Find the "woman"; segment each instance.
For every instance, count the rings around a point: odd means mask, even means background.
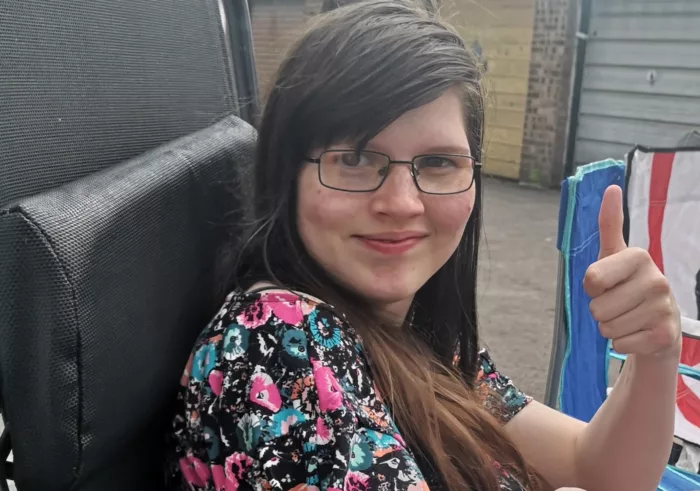
[[[523,490],[577,486],[590,490],[652,490],[662,473],[672,442],[676,365],[679,355],[679,317],[666,281],[645,252],[626,248],[621,233],[620,188],[608,189],[601,211],[601,258],[588,272],[585,285],[602,333],[630,358],[614,391],[588,426],[530,400],[496,369],[488,354],[480,351],[476,318],[476,278],[481,209],[480,161],[483,118],[479,68],[459,36],[427,12],[400,2],[383,0],[345,7],[326,15],[292,49],[269,96],[260,128],[255,183],[254,213],[257,221],[233,271],[232,292],[211,324],[201,334],[182,380],[181,407],[174,423],[175,477],[184,489],[409,490],[428,489]]]

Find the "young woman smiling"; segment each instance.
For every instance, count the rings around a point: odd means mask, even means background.
[[[480,164],[484,120],[479,67],[460,37],[433,14],[402,1],[377,0],[344,7],[322,17],[291,50],[270,93],[260,127],[255,177],[254,224],[232,272],[229,297],[210,325],[203,330],[183,377],[172,441],[174,486],[184,489],[407,490],[534,490],[574,486],[589,490],[655,490],[672,445],[676,370],[680,349],[679,315],[667,282],[645,251],[626,248],[622,235],[621,189],[608,189],[600,213],[601,257],[587,273],[585,285],[602,334],[613,340],[616,350],[630,355],[616,388],[590,424],[581,423],[529,399],[498,371],[488,354],[480,349],[476,313],[476,275],[482,210]]]

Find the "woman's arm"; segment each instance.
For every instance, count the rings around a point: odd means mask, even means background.
[[[591,300],[590,308],[602,334],[612,340],[615,350],[630,356],[611,394],[588,425],[578,422],[540,404],[530,404],[506,426],[506,430],[529,461],[554,486],[580,486],[588,491],[605,490],[655,491],[669,456],[672,444],[677,371],[680,353],[680,316],[667,281],[646,252],[638,249],[627,249],[622,234],[621,190],[615,186],[608,189],[602,203],[599,221],[601,248],[599,258],[587,271],[583,284]]]
[[[634,354],[625,365],[620,378],[610,396],[578,439],[578,466],[581,486],[589,490],[606,489],[655,490],[670,454],[672,445],[678,358],[671,356],[655,359]]]
[[[669,456],[672,443],[677,359],[652,359],[630,356],[611,394],[589,424],[583,423],[536,402],[529,404],[505,426],[506,431],[526,458],[545,478],[554,487],[577,486],[589,491],[603,490],[630,491],[655,490]]]

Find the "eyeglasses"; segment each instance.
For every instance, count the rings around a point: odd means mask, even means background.
[[[413,179],[418,189],[424,193],[441,195],[456,194],[470,190],[475,180],[476,168],[482,165],[469,155],[445,154],[418,155],[410,161],[402,161],[392,160],[387,154],[371,151],[343,150],[326,150],[317,158],[305,158],[308,162],[318,164],[318,173],[321,184],[326,187],[337,190],[351,192],[371,192],[376,190],[382,185],[389,173],[392,164],[410,165]]]

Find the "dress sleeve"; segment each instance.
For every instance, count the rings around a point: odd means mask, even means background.
[[[489,354],[486,350],[481,350],[478,359],[478,370],[476,387],[481,401],[485,408],[494,416],[504,424],[508,422],[528,404],[533,399],[518,390],[510,379],[499,372]]]
[[[370,480],[376,479],[377,459],[396,459],[402,471],[418,483],[422,478],[386,409],[367,376],[366,361],[352,329],[328,309],[291,293],[264,293],[227,305],[198,343],[183,381],[181,417],[175,429],[179,439],[179,471],[189,490],[259,489],[280,490],[349,489],[370,489]]]

